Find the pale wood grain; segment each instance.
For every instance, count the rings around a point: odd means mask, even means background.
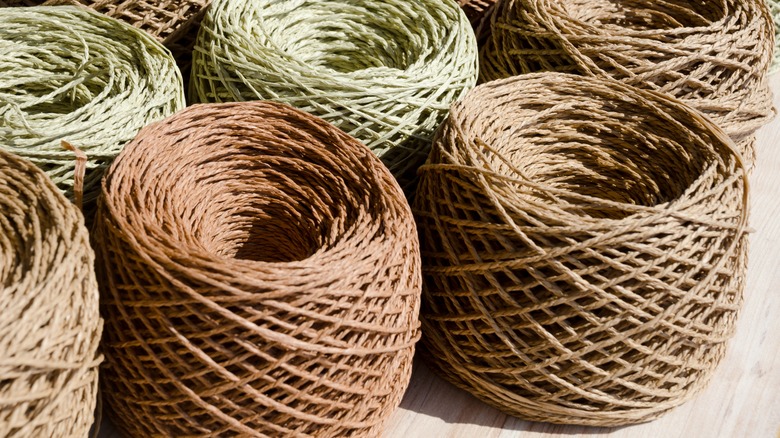
[[[751,225],[756,231],[751,237],[750,259],[745,303],[735,338],[731,340],[727,356],[707,388],[694,399],[659,419],[645,424],[614,429],[565,426],[528,422],[505,415],[438,378],[422,365],[417,363],[411,385],[400,407],[389,423],[383,438],[520,438],[593,437],[658,438],[737,437],[780,438],[780,117],[759,132],[757,165],[751,179],[752,199]],[[112,438],[119,436],[105,420],[99,437]],[[775,105],[780,107],[780,74],[770,79],[776,93]]]

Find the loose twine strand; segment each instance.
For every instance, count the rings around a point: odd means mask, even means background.
[[[493,8],[480,52],[480,78],[483,82],[530,72],[553,71],[610,77],[631,85],[670,94],[714,119],[738,144],[749,163],[754,161],[755,131],[772,119],[775,113],[766,76],[772,57],[774,42],[772,19],[764,0],[723,0],[700,2],[677,0],[635,0],[624,2],[601,0],[503,0]]]
[[[733,141],[709,119],[668,95],[640,90],[612,80],[553,73],[526,75],[482,84],[453,106],[437,137],[428,163],[423,167],[414,207],[420,231],[424,272],[422,320],[426,358],[437,373],[491,405],[525,419],[558,423],[612,426],[648,421],[685,401],[706,384],[722,357],[742,302],[747,258],[748,185],[745,164]]]
[[[83,193],[84,177],[86,173],[86,167],[87,157],[85,153],[68,142],[62,139],[61,143],[62,147],[74,153],[76,160],[74,171],[74,179],[73,190],[74,202],[78,209],[82,211],[83,205]]]
[[[323,118],[360,140],[379,156],[406,189],[414,183],[416,168],[426,159],[433,133],[451,105],[475,84],[477,75],[476,40],[467,18],[453,0],[358,2],[343,0],[219,0],[212,5],[203,21],[193,56],[193,71],[190,86],[190,99],[195,102],[219,102],[264,99],[282,102]]]
[[[194,434],[260,436],[377,436],[401,399],[409,381],[415,344],[419,337],[420,260],[416,230],[410,208],[393,176],[367,148],[335,127],[304,112],[271,101],[192,106],[163,121],[144,128],[113,164],[104,181],[95,234],[106,328],[103,345],[107,360],[101,377],[104,397],[115,424],[129,436],[190,436]]]
[[[98,312],[98,289],[93,266],[94,258],[82,215],[34,164],[0,149],[0,306],[3,310],[0,328],[0,437],[58,437],[87,436],[93,422],[98,386],[98,367],[103,359],[97,352],[102,329],[102,321]]]
[[[83,186],[83,203],[93,203],[99,192],[99,182],[104,171],[126,142],[132,139],[141,127],[160,119],[185,106],[181,77],[169,52],[150,36],[132,27],[83,8],[42,6],[38,7],[0,9],[0,147],[32,161],[44,170],[67,196],[73,198],[78,157],[61,145],[63,140],[87,155]]]

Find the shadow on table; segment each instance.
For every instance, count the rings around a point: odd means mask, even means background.
[[[449,424],[470,424],[506,430],[515,431],[569,435],[586,435],[591,436],[606,435],[623,428],[607,428],[580,426],[567,426],[536,422],[525,421],[505,414],[483,403],[465,391],[460,389],[438,377],[421,360],[416,360],[410,388],[405,395],[400,406],[402,409],[438,418]]]

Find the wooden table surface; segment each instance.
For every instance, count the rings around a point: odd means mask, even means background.
[[[751,179],[752,227],[756,231],[751,236],[750,259],[744,306],[735,336],[730,342],[727,354],[708,387],[692,400],[650,423],[619,428],[592,428],[528,422],[505,415],[436,377],[423,365],[417,363],[410,386],[400,407],[388,424],[383,438],[477,438],[556,437],[701,438],[780,438],[780,175],[780,174],[780,117],[758,132],[758,161]],[[780,107],[780,74],[771,78],[776,107]],[[99,437],[106,438],[119,437],[105,420]]]

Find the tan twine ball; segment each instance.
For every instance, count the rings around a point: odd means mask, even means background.
[[[435,141],[429,162],[423,167],[414,207],[421,236],[424,286],[421,316],[428,362],[439,375],[500,410],[529,420],[601,426],[613,426],[647,421],[680,404],[706,385],[724,354],[726,341],[732,336],[743,293],[747,251],[747,180],[741,156],[726,134],[698,112],[661,93],[644,91],[610,80],[544,72],[482,84],[453,106]]]
[[[94,258],[82,215],[59,191],[44,173],[33,164],[14,155],[0,150],[0,308],[0,437],[85,437],[92,426],[98,387],[98,366],[102,359],[97,352],[103,322],[98,314],[98,289],[93,266]]]
[[[97,224],[98,268],[107,327],[103,347],[107,358],[102,377],[105,399],[120,430],[131,436],[377,436],[409,384],[415,343],[419,338],[420,260],[415,224],[401,189],[379,159],[357,141],[328,123],[283,104],[264,102],[194,105],[159,123],[146,127],[117,159],[105,178]]]
[[[766,76],[772,57],[774,41],[773,23],[764,0],[667,1],[645,0],[618,2],[607,0],[501,0],[490,15],[490,31],[480,52],[480,78],[482,82],[537,71],[573,72],[586,75],[612,77],[630,85],[670,94],[707,115],[726,131],[738,145],[749,162],[754,162],[753,136],[756,130],[771,120],[775,113]]]

